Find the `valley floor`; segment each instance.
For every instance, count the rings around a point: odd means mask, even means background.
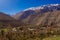
[[[12,27],[10,26],[6,28],[0,28],[0,40],[60,40],[60,27],[54,28],[56,27],[31,27],[33,26],[29,27],[24,27],[26,26],[22,27],[23,26],[17,27]]]

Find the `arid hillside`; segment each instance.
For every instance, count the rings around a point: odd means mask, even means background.
[[[32,8],[29,8],[13,16],[16,20],[19,20],[26,24],[31,25],[35,25],[48,26],[52,26],[50,25],[55,26],[60,26],[60,4],[51,4],[49,5],[45,5],[38,7],[34,8],[36,7]]]

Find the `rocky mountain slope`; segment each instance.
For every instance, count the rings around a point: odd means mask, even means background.
[[[0,12],[0,20],[13,20],[15,19],[10,16],[2,12]]]
[[[2,12],[0,12],[0,28],[3,27],[4,28],[9,26],[10,25],[12,27],[17,27],[22,24],[21,22],[16,20],[12,17],[11,16],[6,14]]]
[[[60,26],[60,4],[48,4],[50,5],[45,5],[38,7],[34,7],[26,9],[23,11],[15,15],[14,16],[15,19],[18,20],[19,20],[25,23],[25,24],[38,25],[47,25]]]

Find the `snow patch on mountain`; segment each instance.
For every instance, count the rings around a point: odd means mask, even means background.
[[[60,4],[47,4],[49,5],[44,5],[37,7],[31,7],[24,10],[24,11],[31,10],[42,9],[46,8],[44,7],[48,7],[48,8],[52,6],[59,6]]]

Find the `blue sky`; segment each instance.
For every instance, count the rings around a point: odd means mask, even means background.
[[[7,14],[12,15],[17,13],[27,8],[34,7],[42,5],[51,4],[60,4],[60,0],[0,0],[0,10],[1,12],[5,12]]]

